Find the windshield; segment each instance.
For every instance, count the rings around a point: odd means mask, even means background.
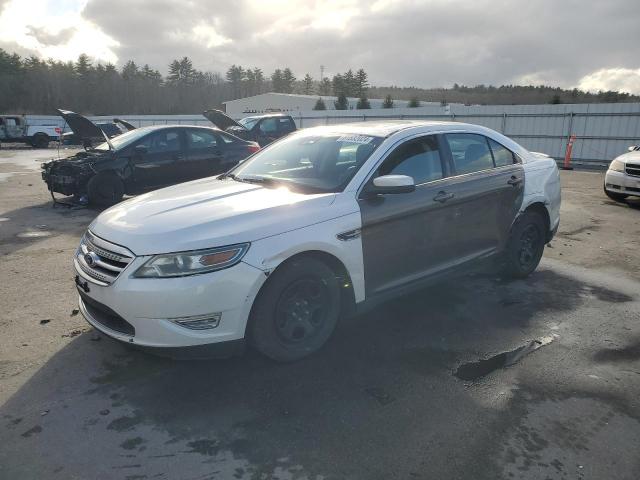
[[[125,147],[134,142],[145,135],[149,133],[150,130],[146,128],[140,128],[133,130],[129,131],[110,139],[111,145],[112,143],[114,149],[118,150]],[[96,150],[109,150],[109,145],[105,142],[93,148]]]
[[[354,134],[326,134],[324,135],[299,135],[286,138],[259,152],[232,171],[232,176],[235,180],[291,187],[305,193],[320,192],[336,192],[342,190],[372,153],[382,142],[384,138]]]
[[[247,117],[238,121],[239,125],[240,124],[248,130],[251,130],[259,120],[259,118],[253,117]]]

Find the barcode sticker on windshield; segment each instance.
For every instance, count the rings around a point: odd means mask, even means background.
[[[370,143],[373,139],[373,137],[362,135],[344,135],[346,136],[342,136],[337,139],[338,142],[346,142],[362,144],[366,144]]]

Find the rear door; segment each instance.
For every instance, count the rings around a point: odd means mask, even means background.
[[[292,118],[288,116],[283,117],[278,117],[277,121],[278,125],[278,138],[283,137],[296,130],[295,124]]]
[[[186,132],[186,154],[184,158],[180,163],[180,177],[184,181],[211,176],[223,171],[225,144],[217,133],[209,129],[188,129]]]
[[[448,194],[450,180],[447,176],[447,163],[439,147],[439,138],[433,134],[407,140],[392,150],[368,182],[381,175],[396,174],[411,176],[416,184],[416,190],[412,193],[380,195],[371,197],[361,194],[358,201],[362,218],[362,239],[366,288],[366,295],[371,296],[382,293],[423,278],[446,267],[452,256],[450,244],[454,226],[452,222],[453,212]]]
[[[265,146],[273,141],[278,138],[278,117],[268,117],[260,120],[257,126],[254,128],[256,132],[256,140],[260,146]]]
[[[144,137],[133,146],[132,155],[132,161],[134,169],[135,185],[136,190],[143,190],[181,182],[180,163],[185,157],[185,143],[183,130],[169,128],[153,132]],[[145,146],[146,153],[136,152],[135,146]]]
[[[482,135],[470,133],[452,133],[443,135],[443,147],[451,165],[452,177],[450,181],[450,192],[453,196],[449,204],[454,209],[453,216],[456,234],[451,240],[451,246],[459,259],[468,260],[493,253],[501,249],[507,239],[510,227],[522,203],[524,183],[524,171],[513,154],[492,140],[494,147],[490,146],[490,139]]]

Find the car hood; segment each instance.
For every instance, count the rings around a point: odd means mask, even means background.
[[[89,228],[99,237],[127,248],[137,255],[147,255],[200,249],[254,241],[330,219],[335,215],[329,207],[335,197],[335,193],[306,195],[292,192],[284,188],[267,188],[258,185],[238,182],[231,179],[220,180],[211,177],[154,191],[131,199],[108,209],[95,219]]]
[[[640,164],[640,151],[633,151],[626,153],[619,156],[615,159],[625,162],[625,163],[630,162],[639,162]]]
[[[223,112],[219,110],[214,109],[210,109],[203,112],[203,116],[206,118],[217,127],[222,130],[226,130],[230,127],[237,127],[241,129],[246,131],[246,128],[239,123],[234,120]]]
[[[75,135],[82,139],[103,138],[103,133],[101,129],[87,118],[81,115],[71,111],[57,109],[58,114],[63,118]]]

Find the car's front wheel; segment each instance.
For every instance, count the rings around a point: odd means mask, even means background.
[[[250,343],[264,355],[274,360],[284,362],[295,361],[316,351],[329,339],[337,323],[340,313],[340,286],[335,273],[324,263],[312,257],[301,257],[292,260],[277,269],[271,276],[260,292],[253,306],[247,332]]]
[[[624,202],[628,195],[619,193],[611,192],[604,188],[604,192],[608,198],[609,198],[614,201],[619,202]]]
[[[533,272],[537,267],[542,257],[546,240],[546,233],[545,222],[542,216],[534,211],[526,211],[517,218],[512,228],[510,236],[504,256],[504,273],[513,278],[524,278]]]
[[[119,202],[122,198],[124,194],[124,186],[121,179],[112,173],[106,172],[101,172],[90,179],[87,186],[87,191],[90,203],[99,206],[110,206]]]

